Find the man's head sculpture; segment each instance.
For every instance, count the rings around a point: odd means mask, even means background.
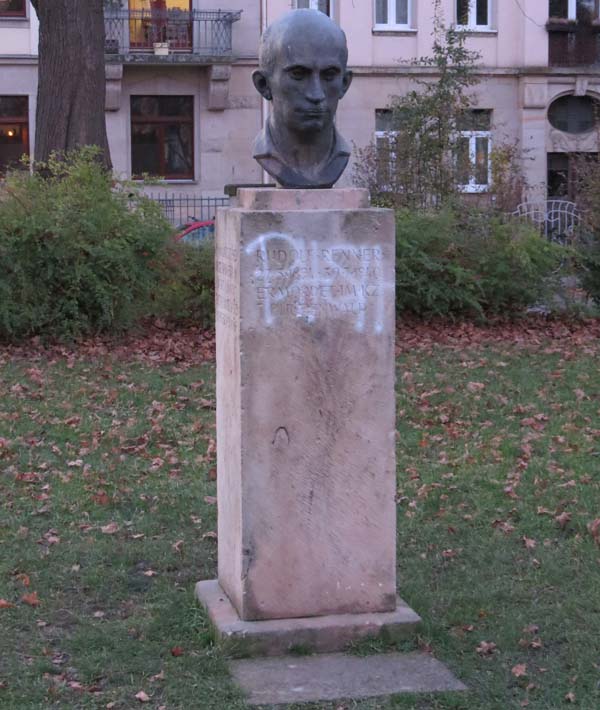
[[[254,158],[284,188],[329,188],[337,181],[347,165],[350,154],[349,146],[337,132],[334,121],[338,103],[350,86],[352,74],[347,68],[348,53],[345,34],[328,16],[315,10],[295,10],[288,13],[268,27],[262,37],[259,53],[259,69],[253,73],[254,85],[261,95],[272,104],[266,125],[256,138],[254,146]]]

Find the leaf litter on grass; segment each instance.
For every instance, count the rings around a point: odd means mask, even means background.
[[[0,564],[1,619],[11,657],[0,666],[1,702],[7,706],[132,707],[137,693],[144,691],[156,706],[242,709],[244,703],[228,680],[223,659],[210,643],[205,619],[192,600],[195,581],[215,576],[216,538],[213,335],[195,330],[172,332],[160,329],[118,343],[93,339],[74,348],[44,348],[40,344],[0,349],[0,460],[3,501],[0,542],[6,554]],[[398,532],[400,593],[426,620],[418,644],[445,661],[472,690],[467,697],[359,702],[352,708],[462,708],[561,707],[570,693],[583,708],[598,708],[599,621],[595,598],[599,583],[598,536],[600,517],[598,327],[550,323],[492,327],[403,324],[398,331]],[[31,607],[19,599],[35,592],[41,604]],[[19,575],[27,575],[31,585],[25,588]]]

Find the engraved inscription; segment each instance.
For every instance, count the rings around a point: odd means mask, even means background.
[[[253,271],[256,300],[266,325],[275,326],[281,319],[298,318],[310,323],[334,317],[348,317],[358,331],[371,330],[376,333],[383,333],[385,299],[390,297],[395,285],[384,279],[383,262],[391,257],[384,248],[377,246],[343,245],[325,249],[318,241],[309,241],[280,232],[270,232],[257,237],[245,249],[247,255],[253,259]]]
[[[228,247],[217,246],[215,257],[215,306],[216,320],[225,326],[233,328],[239,319],[239,305],[237,297],[236,264],[237,251]]]

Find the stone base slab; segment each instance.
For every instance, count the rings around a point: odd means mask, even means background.
[[[237,660],[228,663],[232,675],[245,694],[249,705],[272,705],[327,701],[381,697],[402,693],[428,693],[450,691],[463,691],[467,688],[439,661],[427,654],[419,653],[402,654],[394,653],[361,657],[344,654],[328,654],[319,656]]]
[[[198,582],[196,586],[196,597],[207,611],[219,644],[229,654],[239,656],[280,656],[290,653],[327,653],[344,650],[353,642],[363,639],[382,638],[393,641],[407,639],[413,637],[422,619],[398,597],[396,610],[391,612],[331,615],[314,617],[253,621],[243,621],[216,580]]]

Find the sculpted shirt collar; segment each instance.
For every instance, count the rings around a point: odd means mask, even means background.
[[[316,180],[308,179],[303,173],[287,164],[274,144],[271,134],[269,120],[255,139],[254,148],[254,157],[264,169],[284,187],[297,188],[325,188],[332,187],[339,178],[347,165],[351,152],[350,147],[334,126],[334,144],[330,155],[317,176]]]

